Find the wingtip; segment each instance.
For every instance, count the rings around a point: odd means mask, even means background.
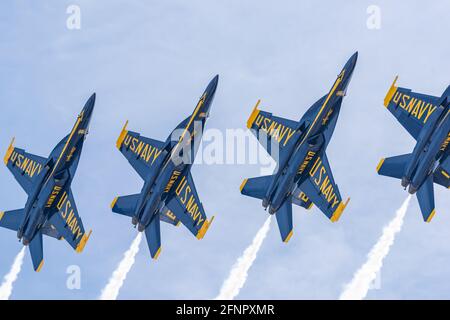
[[[78,253],[82,253],[92,233],[92,231],[91,229],[87,235],[86,236],[86,232],[82,237],[82,238],[77,246],[76,251]]]
[[[385,160],[385,158],[382,158],[379,162],[376,168],[377,173],[379,173],[380,170]]]
[[[128,132],[127,129],[128,121],[127,119],[118,138],[116,144],[117,149],[120,149],[123,142]]]
[[[111,209],[113,209],[118,199],[118,197],[115,197],[111,203],[110,206]]]
[[[157,260],[158,259],[161,252],[161,247],[159,247],[156,253],[152,258],[153,260]]]
[[[397,88],[396,83],[398,79],[398,74],[391,85],[391,86],[386,95],[384,101],[384,106],[387,107],[388,107],[389,103],[396,92],[398,87]]]
[[[347,206],[350,200],[350,196],[345,202],[341,202],[338,206],[338,207],[333,214],[330,220],[334,223],[335,222],[339,221],[340,218],[343,212]]]
[[[244,188],[248,180],[248,178],[247,178],[243,180],[240,186],[240,191],[242,194],[242,191]]]
[[[433,210],[429,216],[428,217],[426,221],[426,223],[430,223],[433,218],[434,217],[436,212],[435,213],[435,209],[433,209]]]
[[[287,236],[283,241],[284,243],[288,243],[292,237],[293,235],[293,230],[291,230],[289,234]]]
[[[44,258],[40,263],[35,271],[35,272],[39,273],[41,270],[44,264]]]
[[[247,128],[250,129],[253,123],[256,119],[260,111],[258,108],[259,105],[261,101],[259,98],[253,110],[248,119],[247,124]]]
[[[13,137],[8,147],[4,157],[4,161],[5,165],[7,165],[12,153],[14,149],[14,147],[15,137]]]
[[[197,239],[199,240],[203,239],[205,235],[215,218],[213,215],[209,221],[207,220],[204,222],[197,234]]]

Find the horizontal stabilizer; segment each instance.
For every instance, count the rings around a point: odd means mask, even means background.
[[[287,243],[289,241],[293,234],[292,204],[290,200],[286,200],[276,213],[275,213],[280,233],[283,242]]]
[[[275,177],[272,175],[268,176],[264,176],[253,178],[249,178],[244,180],[241,185],[240,188],[241,194],[249,196],[255,198],[259,199],[263,199],[264,198],[272,180]]]
[[[38,232],[32,240],[29,245],[29,248],[32,260],[34,271],[39,272],[40,271],[42,267],[44,262],[43,259],[43,238],[42,234],[39,230]]]
[[[420,208],[425,222],[430,222],[435,214],[435,202],[434,195],[433,176],[429,175],[423,184],[417,192],[417,196],[419,203]]]
[[[0,212],[0,227],[2,227],[15,231],[17,231],[21,225],[25,216],[24,213],[24,209],[20,209],[16,210],[8,211],[4,212]]]
[[[413,154],[406,154],[383,159],[381,159],[377,167],[377,171],[379,175],[387,176],[400,179],[404,176],[407,166],[410,162]]]
[[[132,195],[131,195],[116,197],[111,204],[111,208],[113,212],[123,215],[127,216],[132,217],[136,210],[137,203],[139,198],[140,194],[134,194]]]
[[[156,260],[158,257],[160,253],[161,249],[161,244],[160,225],[160,221],[161,220],[156,217],[154,217],[151,221],[149,225],[146,227],[145,232],[147,242],[150,252],[152,258]]]

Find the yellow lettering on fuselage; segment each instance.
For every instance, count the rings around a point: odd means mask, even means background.
[[[158,158],[162,151],[155,147],[128,134],[127,134],[124,140],[124,145],[129,148],[132,152],[136,154],[138,158],[142,158],[147,163],[151,160],[151,165]]]
[[[431,115],[436,109],[437,107],[432,104],[433,103],[428,103],[422,100],[417,98],[413,98],[407,94],[403,93],[397,91],[393,98],[393,102],[398,105],[408,113],[412,116],[421,121],[425,124],[428,120]]]
[[[180,182],[176,187],[175,192],[183,206],[185,207],[187,213],[189,213],[192,218],[195,224],[197,221],[197,226],[201,224],[204,220],[201,214],[200,208],[194,193],[190,186],[187,183],[186,176],[183,176]]]
[[[309,172],[313,182],[318,188],[320,193],[322,194],[325,199],[331,206],[333,208],[338,204],[340,200],[339,200],[329,176],[327,171],[320,157],[317,158],[313,166]]]
[[[305,203],[309,201],[309,199],[304,192],[300,192],[299,196],[298,194],[298,199],[299,199],[305,202]]]
[[[440,150],[443,151],[445,151],[447,148],[450,142],[450,132],[449,132],[446,138],[441,146]]]
[[[22,170],[22,172],[31,178],[33,178],[35,174],[39,174],[41,172],[42,168],[42,164],[39,163],[25,156],[14,151],[11,156],[10,159],[11,163]]]
[[[48,199],[45,207],[48,208],[50,208],[54,202],[56,198],[59,194],[61,190],[61,187],[59,186],[54,186],[54,187]]]
[[[164,190],[165,193],[169,192],[178,178],[181,173],[180,171],[175,170],[172,174],[172,175],[169,181]]]
[[[73,204],[71,202],[68,198],[67,192],[64,192],[62,196],[57,205],[57,209],[58,209],[61,216],[66,223],[66,228],[70,230],[77,240],[82,234],[81,228],[80,226],[77,217],[73,208]]]
[[[293,129],[275,121],[270,118],[268,118],[261,114],[259,114],[255,122],[255,124],[269,136],[276,140],[279,144],[283,144],[284,147],[291,138],[295,132]]]
[[[303,173],[307,166],[313,158],[315,156],[316,152],[312,151],[308,151],[308,152],[303,162],[299,167],[297,172],[298,174],[302,174]]]

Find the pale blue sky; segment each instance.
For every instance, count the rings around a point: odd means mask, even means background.
[[[109,205],[114,196],[138,192],[143,183],[115,147],[115,141],[125,120],[130,120],[129,128],[149,137],[163,140],[176,125],[191,112],[208,81],[218,72],[220,80],[207,128],[243,128],[256,100],[261,97],[263,108],[284,118],[299,119],[309,106],[327,92],[344,64],[354,51],[359,50],[359,58],[328,153],[334,175],[343,197],[351,196],[352,200],[338,223],[333,225],[315,207],[310,213],[296,206],[294,210],[294,236],[288,245],[281,243],[277,228],[273,225],[239,297],[268,299],[337,298],[379,236],[382,228],[407,196],[397,181],[377,176],[375,167],[381,157],[411,152],[414,142],[381,103],[396,73],[400,75],[399,84],[427,94],[440,95],[449,83],[450,43],[443,35],[448,34],[448,1],[361,1],[289,1],[266,3],[259,1],[105,1],[38,1],[11,0],[0,3],[0,103],[2,107],[0,149],[5,151],[12,136],[16,136],[16,145],[36,154],[47,155],[53,147],[70,129],[77,114],[93,91],[97,92],[97,101],[88,138],[72,188],[85,227],[95,230],[82,255],[75,254],[66,243],[49,239],[45,241],[45,266],[39,275],[34,273],[27,253],[22,271],[14,287],[12,299],[43,298],[73,299],[97,297],[135,235],[129,220],[110,212]],[[267,217],[259,201],[239,195],[239,186],[242,179],[260,174],[258,165],[203,165],[192,168],[196,186],[208,215],[217,216],[205,239],[199,242],[185,229],[164,225],[162,229],[163,250],[158,262],[151,261],[147,247],[142,244],[135,264],[119,295],[120,299],[190,299],[215,297],[230,269]],[[424,224],[415,198],[407,213],[404,227],[385,262],[381,276],[381,288],[369,292],[368,298],[450,298],[450,245],[450,202],[447,189],[436,187],[437,213],[431,224]],[[0,172],[0,208],[6,210],[24,207],[26,196],[5,166]],[[12,231],[0,230],[0,276],[5,274],[21,247]],[[82,290],[66,290],[66,267],[78,264],[82,272]],[[81,30],[68,30],[66,9],[71,3],[81,7]],[[368,30],[366,8],[373,3],[381,8],[381,30]]]

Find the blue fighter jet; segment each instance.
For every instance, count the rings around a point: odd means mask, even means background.
[[[138,133],[126,130],[127,121],[117,141],[117,147],[143,180],[144,184],[140,193],[126,196],[116,197],[110,205],[113,212],[130,217],[133,225],[137,227],[139,232],[145,231],[147,241],[152,259],[158,259],[161,249],[160,220],[176,226],[181,222],[198,240],[203,238],[214,218],[208,220],[202,204],[199,199],[190,171],[195,158],[218,83],[218,76],[215,76],[206,89],[197,104],[193,113],[179,124],[164,142],[144,137]]]
[[[326,153],[326,149],[334,131],[342,103],[355,66],[357,61],[357,52],[347,62],[334,83],[330,91],[311,106],[299,122],[275,116],[270,113],[258,109],[259,100],[248,120],[247,126],[258,139],[272,157],[276,158],[278,165],[276,172],[272,175],[246,179],[242,183],[240,188],[242,194],[262,200],[262,205],[271,215],[275,213],[282,240],[288,242],[293,233],[292,203],[310,209],[314,203],[333,223],[339,219],[349,200],[343,203],[338,187],[335,183]]]
[[[22,149],[13,147],[14,137],[4,157],[4,163],[27,194],[28,198],[24,208],[0,213],[0,226],[17,232],[17,236],[25,246],[29,245],[34,270],[39,272],[43,265],[43,234],[60,240],[64,238],[77,253],[82,252],[92,232],[86,233],[76,207],[75,201],[71,189],[71,184],[77,168],[85,138],[88,133],[88,128],[95,102],[95,95],[93,93],[78,116],[72,131],[59,142],[47,158],[31,154]]]
[[[410,89],[395,86],[398,77],[396,77],[385,98],[384,105],[398,120],[403,127],[408,131],[417,142],[412,153],[381,159],[377,167],[377,172],[382,175],[401,179],[401,184],[411,195],[417,192],[417,196],[424,221],[430,222],[435,214],[434,182],[446,188],[450,188],[450,150],[448,146],[450,142],[450,85],[441,96],[437,97],[414,92]]]

